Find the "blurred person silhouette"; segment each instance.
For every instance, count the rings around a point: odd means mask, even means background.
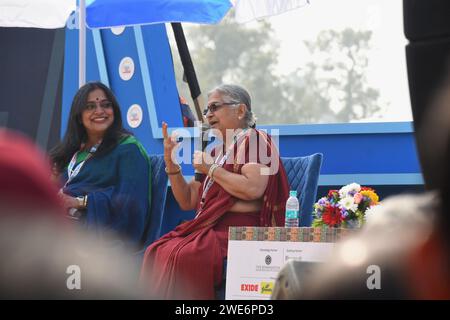
[[[192,112],[192,111],[188,103],[184,97],[180,96],[179,95],[180,107],[181,113],[184,127],[192,127],[195,125],[195,121],[198,121]]]
[[[112,251],[96,242],[91,234],[70,223],[66,216],[61,202],[57,195],[57,186],[50,180],[51,170],[45,155],[28,138],[9,129],[0,129],[0,252],[2,259],[0,266],[0,299],[118,299],[145,298],[138,291],[135,277],[133,273],[136,269],[135,261],[122,251],[116,250]]]
[[[49,171],[47,170],[45,154],[41,151],[21,133],[0,127],[0,204],[2,209],[1,213],[2,217],[6,214],[10,213],[9,207],[17,209],[23,207],[31,210],[22,212],[31,215],[36,213],[36,209],[42,209],[57,216],[61,214],[61,203],[56,195],[57,190],[55,185],[48,183],[50,175]]]
[[[428,190],[421,194],[397,195],[386,199],[368,215],[366,224],[358,234],[338,244],[334,256],[325,264],[305,274],[289,272],[285,269],[280,272],[272,298],[277,299],[450,299],[450,215],[448,208],[450,188],[450,78],[445,83],[424,115],[423,125],[416,135],[423,173]],[[295,287],[287,289],[290,283],[298,282]]]
[[[99,81],[86,84],[79,89],[73,98],[66,132],[61,143],[54,148],[50,153],[55,175],[60,177],[61,185],[60,196],[68,213],[88,229],[98,234],[100,240],[106,231],[117,235],[116,244],[128,246],[130,250],[136,252],[143,248],[150,222],[150,164],[148,156],[141,143],[123,127],[120,107],[112,91]]]

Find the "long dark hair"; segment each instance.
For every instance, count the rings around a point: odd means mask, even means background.
[[[112,124],[106,131],[101,144],[93,157],[99,157],[112,150],[119,142],[123,138],[132,134],[123,127],[121,114],[119,105],[112,91],[107,86],[100,82],[90,82],[81,87],[76,93],[72,102],[70,113],[68,121],[67,129],[62,141],[50,151],[50,158],[53,166],[60,174],[75,152],[79,150],[82,143],[87,142],[87,133],[82,121],[82,112],[85,110],[88,96],[94,90],[99,89],[103,91],[108,99],[112,104],[114,115],[114,120]]]

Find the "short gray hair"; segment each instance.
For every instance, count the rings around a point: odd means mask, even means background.
[[[256,118],[251,110],[251,97],[247,90],[241,86],[230,84],[222,84],[209,91],[207,95],[208,97],[212,94],[216,92],[220,93],[227,101],[223,102],[232,102],[241,103],[247,106],[246,111],[244,118],[246,125],[253,128],[256,126]]]

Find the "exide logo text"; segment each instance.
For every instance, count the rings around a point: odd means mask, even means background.
[[[247,291],[258,292],[259,287],[258,284],[241,284],[241,291]]]

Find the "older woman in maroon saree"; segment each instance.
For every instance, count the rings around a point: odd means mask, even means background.
[[[219,286],[222,280],[224,258],[227,256],[228,238],[228,226],[284,226],[284,216],[285,204],[289,191],[287,177],[276,149],[273,145],[271,139],[266,133],[253,129],[244,128],[241,132],[240,137],[228,149],[230,156],[220,167],[230,173],[241,175],[243,167],[250,163],[262,163],[275,170],[268,177],[267,183],[262,195],[259,199],[261,203],[258,211],[248,212],[231,212],[235,204],[242,199],[229,193],[218,178],[207,188],[208,183],[213,177],[208,177],[199,185],[196,205],[197,213],[196,218],[180,225],[147,248],[144,259],[141,276],[144,285],[158,298],[171,299],[214,299],[215,287]],[[255,143],[259,147],[263,146],[265,154],[271,159],[269,163],[260,157],[260,153],[251,150]],[[220,91],[219,99],[227,100],[227,95]],[[250,103],[245,100],[247,109]],[[208,192],[201,192],[206,188]],[[238,99],[232,96],[228,98]]]

